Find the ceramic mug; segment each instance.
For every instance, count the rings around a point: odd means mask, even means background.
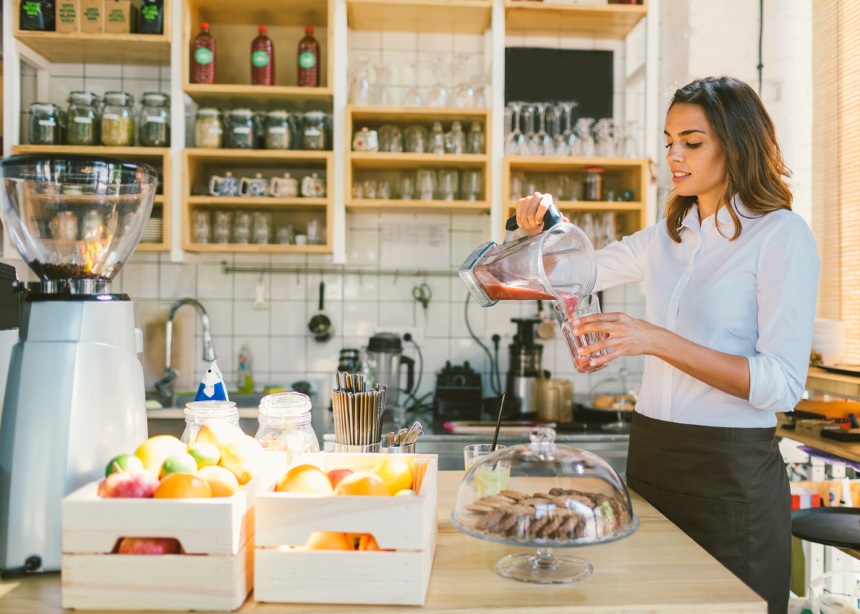
[[[260,197],[268,195],[269,182],[259,173],[257,173],[254,178],[242,177],[239,184],[239,195],[245,197]]]
[[[298,182],[295,178],[291,177],[289,173],[285,173],[283,177],[273,177],[270,182],[269,187],[269,192],[273,197],[288,198],[293,198],[298,196]]]
[[[224,177],[214,175],[210,178],[209,187],[209,193],[214,196],[224,196],[226,197],[237,196],[239,192],[239,181],[234,177],[233,177],[231,172],[227,172]]]
[[[325,197],[326,193],[326,187],[325,180],[321,178],[315,173],[304,177],[301,184],[301,195],[304,197],[313,197],[318,198]]]

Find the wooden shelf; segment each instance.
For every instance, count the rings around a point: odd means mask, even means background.
[[[562,212],[569,211],[585,211],[641,211],[645,204],[638,202],[614,201],[556,201],[556,204]],[[515,211],[516,203],[512,201],[508,203],[508,207],[509,211]]]
[[[187,148],[183,151],[189,160],[198,163],[221,164],[238,164],[244,167],[258,166],[263,167],[279,167],[303,164],[307,166],[320,167],[331,166],[334,154],[330,151],[261,150],[260,150]]]
[[[330,87],[264,86],[228,84],[193,84],[189,83],[184,85],[184,91],[201,106],[230,107],[236,108],[247,104],[255,108],[266,107],[282,107],[288,102],[291,110],[306,110],[317,109],[331,111],[333,91]]]
[[[159,243],[151,243],[141,242],[135,249],[136,252],[156,252],[169,251],[170,246],[163,242]]]
[[[509,163],[511,171],[530,172],[579,171],[589,167],[599,167],[607,171],[620,170],[626,170],[649,165],[649,159],[589,157],[522,156],[511,156],[505,158],[505,162]]]
[[[556,35],[575,37],[611,39],[625,39],[633,29],[648,14],[648,0],[644,0],[642,5],[633,5],[608,4],[604,5],[562,4],[517,0],[505,0],[505,26],[507,31],[520,30],[551,32]]]
[[[374,212],[412,212],[426,214],[487,214],[491,211],[489,204],[484,201],[440,201],[402,200],[354,199],[346,204],[347,211],[359,213]]]
[[[460,155],[448,154],[386,153],[374,153],[350,152],[350,160],[354,170],[384,170],[415,169],[423,167],[482,167],[486,165],[488,160],[487,154],[464,154]]]
[[[347,0],[348,27],[354,30],[465,34],[483,34],[490,25],[492,3],[488,0]]]
[[[192,243],[184,246],[187,251],[197,252],[238,253],[312,253],[317,254],[330,253],[333,249],[327,245],[296,245],[292,244],[286,245],[272,244],[203,244]]]
[[[17,145],[13,147],[13,154],[70,154],[99,156],[123,158],[137,158],[141,159],[154,158],[162,158],[170,153],[170,148],[144,147],[121,147],[87,146],[59,145],[48,146],[42,145]]]
[[[170,38],[166,35],[90,33],[66,33],[16,30],[15,35],[16,39],[52,63],[76,63],[155,65],[168,65],[170,61]],[[13,15],[17,22],[18,11]]]
[[[187,204],[195,206],[208,207],[252,207],[256,208],[265,207],[287,208],[326,207],[330,201],[326,198],[287,198],[265,197],[229,197],[207,196],[192,196],[185,199]]]
[[[490,109],[484,108],[415,107],[387,106],[348,106],[347,111],[354,121],[390,121],[443,120],[463,119],[468,120],[482,120],[486,121],[490,114]]]
[[[249,25],[256,27],[262,24],[269,26],[292,26],[303,27],[308,26],[321,27],[328,23],[328,6],[326,0],[289,0],[289,2],[237,2],[233,0],[196,0],[192,6],[198,13],[198,19],[193,22],[193,28],[197,28],[200,21],[207,21],[214,24]]]

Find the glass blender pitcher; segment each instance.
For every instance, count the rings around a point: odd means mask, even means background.
[[[562,216],[556,205],[550,204],[545,216],[543,232],[532,236],[523,236],[516,224],[515,215],[508,219],[506,226],[508,232],[503,243],[487,242],[478,247],[459,268],[459,274],[473,296],[482,307],[490,307],[500,300],[557,300],[563,302],[568,313],[574,312],[580,297],[590,293],[596,279],[596,262],[593,247],[587,235],[576,225],[562,221]]]

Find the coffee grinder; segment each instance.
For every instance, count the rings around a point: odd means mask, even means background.
[[[511,320],[517,327],[517,332],[513,341],[509,346],[509,367],[506,380],[506,393],[517,400],[519,409],[515,419],[528,420],[536,418],[537,414],[537,401],[538,387],[536,382],[544,377],[544,372],[542,368],[542,354],[543,346],[534,341],[535,326],[541,323],[541,318],[512,318]]]
[[[0,569],[10,572],[60,570],[61,558],[61,499],[70,492],[103,476],[107,461],[119,454],[132,451],[147,437],[143,368],[137,355],[142,351],[142,336],[135,330],[133,305],[128,296],[111,292],[111,281],[138,244],[152,208],[157,182],[156,172],[148,166],[86,156],[35,155],[10,157],[0,161],[0,186],[4,222],[16,249],[41,281],[18,286],[25,295],[18,341],[13,347],[0,427]]]

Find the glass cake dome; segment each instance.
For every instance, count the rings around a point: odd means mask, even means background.
[[[531,443],[504,448],[482,457],[467,471],[459,487],[451,518],[455,527],[466,534],[493,542],[537,548],[537,552],[508,555],[497,562],[497,572],[506,577],[531,583],[565,583],[585,579],[592,574],[592,566],[581,558],[553,556],[552,548],[586,546],[611,542],[632,535],[640,524],[633,512],[629,494],[619,475],[605,460],[590,452],[555,443],[555,431],[547,427],[537,427],[530,434]]]

